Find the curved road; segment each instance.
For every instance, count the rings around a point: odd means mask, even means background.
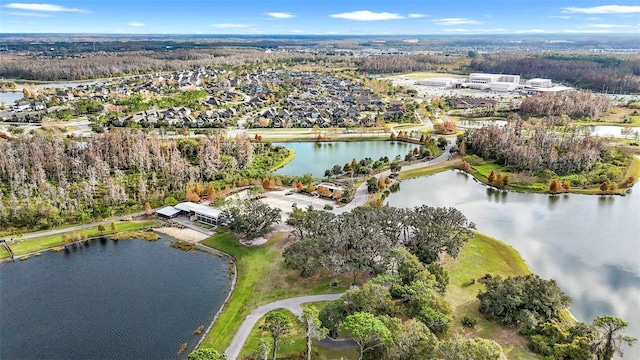
[[[235,360],[238,356],[250,332],[260,318],[272,310],[281,309],[285,309],[290,311],[298,317],[302,316],[302,308],[299,306],[304,303],[323,301],[332,301],[340,298],[343,294],[327,294],[323,295],[306,296],[286,299],[273,302],[262,306],[252,311],[245,319],[236,333],[225,353],[227,360]]]
[[[369,197],[366,180],[356,190],[353,200],[345,206],[337,208],[332,211],[336,214],[339,214],[350,211],[359,206],[365,205]],[[448,143],[443,152],[440,156],[429,161],[421,161],[411,164],[402,166],[401,171],[411,170],[420,168],[429,167],[441,163],[450,159],[451,155],[449,151],[453,145],[455,140],[454,138],[448,138]],[[372,175],[378,178],[388,176],[391,174],[390,170],[385,170],[385,171]]]

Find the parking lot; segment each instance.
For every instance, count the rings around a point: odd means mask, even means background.
[[[288,218],[288,214],[294,210],[293,204],[295,203],[297,207],[306,208],[310,205],[315,209],[319,210],[324,209],[325,204],[329,204],[335,207],[335,202],[315,196],[311,196],[305,193],[299,193],[292,190],[294,189],[284,189],[286,190],[264,192],[265,198],[260,199],[271,207],[280,209],[282,212],[284,222]],[[286,195],[284,194],[290,193],[290,195]]]

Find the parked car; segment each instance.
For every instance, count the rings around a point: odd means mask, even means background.
[[[292,208],[296,208],[297,207],[297,203],[294,202],[292,205]]]
[[[291,195],[294,193],[291,191],[287,191],[287,193],[286,191],[284,195],[286,196]]]

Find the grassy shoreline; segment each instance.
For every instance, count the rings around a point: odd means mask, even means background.
[[[10,246],[16,257],[28,255],[36,252],[49,250],[64,245],[63,235],[71,237],[72,234],[81,238],[85,237],[90,238],[105,235],[111,235],[115,233],[143,229],[151,227],[157,224],[158,220],[147,220],[143,221],[130,221],[116,222],[117,229],[114,233],[108,224],[105,226],[106,230],[102,232],[98,231],[98,226],[88,227],[84,229],[37,237],[11,242]],[[0,250],[0,259],[8,259],[9,255],[6,250]]]
[[[278,300],[297,296],[336,293],[344,292],[348,287],[349,282],[348,278],[338,279],[338,287],[329,287],[329,277],[317,276],[301,280],[297,271],[286,269],[281,255],[284,247],[290,243],[286,233],[274,233],[264,245],[250,247],[242,245],[234,235],[224,230],[220,230],[217,234],[204,240],[202,244],[223,252],[235,259],[237,271],[236,285],[211,329],[201,342],[200,347],[207,348],[214,348],[221,353],[225,351],[242,322],[250,312],[261,305]]]

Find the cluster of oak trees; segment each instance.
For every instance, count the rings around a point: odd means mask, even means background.
[[[509,52],[482,54],[471,61],[471,68],[478,71],[498,73],[519,74],[525,78],[549,78],[559,82],[566,82],[575,86],[593,90],[620,93],[637,93],[640,89],[640,59],[637,55],[626,58],[612,58],[608,56],[537,56],[525,53]]]
[[[528,97],[522,101],[520,108],[520,113],[524,116],[545,117],[566,115],[572,118],[596,118],[602,113],[610,109],[612,105],[611,99],[607,96],[586,91],[570,91],[572,92],[550,93],[544,93]]]
[[[377,74],[422,71],[428,71],[432,69],[434,65],[448,64],[453,63],[452,58],[441,55],[421,54],[419,55],[378,55],[365,57],[362,61],[359,67],[360,71]]]
[[[359,274],[369,275],[383,273],[388,267],[388,263],[384,260],[392,249],[402,245],[418,256],[424,263],[432,263],[444,252],[456,258],[460,249],[473,235],[474,224],[467,219],[459,210],[452,208],[435,208],[427,206],[422,206],[412,209],[402,209],[390,207],[359,207],[350,212],[337,215],[324,211],[309,209],[305,210],[297,209],[292,212],[287,223],[294,228],[293,233],[299,240],[286,248],[283,254],[287,265],[291,268],[300,269],[303,276],[309,276],[324,268],[334,277],[340,274],[352,273],[355,280]]]
[[[22,135],[12,139],[0,138],[0,227],[33,227],[47,228],[68,221],[81,221],[108,216],[126,206],[136,206],[149,201],[161,202],[168,195],[181,193],[187,183],[223,179],[249,167],[254,156],[254,147],[248,137],[227,138],[221,135],[213,135],[189,142],[190,146],[183,145],[180,141],[162,138],[132,129],[124,129],[94,136],[86,140],[64,138],[43,132]]]
[[[562,135],[547,129],[542,122],[530,128],[525,130],[522,120],[515,116],[505,127],[490,126],[468,131],[463,137],[466,147],[482,158],[496,160],[499,164],[512,167],[518,170],[526,170],[536,172],[548,169],[560,175],[576,173],[590,170],[601,158],[601,154],[606,145],[606,140],[602,138],[582,135],[575,128]]]

